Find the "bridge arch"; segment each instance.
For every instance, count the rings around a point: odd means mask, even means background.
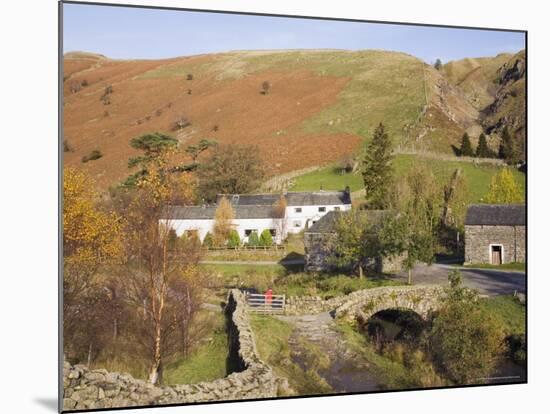
[[[404,309],[412,311],[419,315],[422,319],[426,320],[432,313],[438,310],[441,305],[445,292],[441,286],[427,285],[420,285],[416,286],[386,287],[381,288],[367,289],[359,292],[355,295],[350,295],[350,299],[337,307],[334,312],[336,317],[353,320],[359,318],[367,322],[374,314],[382,311],[392,309]]]

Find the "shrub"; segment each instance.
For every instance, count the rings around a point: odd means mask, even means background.
[[[81,83],[82,87],[87,87],[89,85],[87,80],[85,78]]]
[[[63,143],[63,151],[66,152],[71,152],[72,150],[72,148],[69,143],[68,140],[64,140]]]
[[[268,247],[273,245],[273,239],[271,233],[268,229],[264,229],[266,230],[263,230],[260,237],[259,244],[261,246]]]
[[[93,150],[90,154],[87,155],[82,157],[82,162],[85,163],[89,161],[98,160],[96,159],[102,158],[103,155],[100,150],[96,149],[97,150]]]
[[[175,120],[172,129],[173,131],[177,131],[185,128],[191,125],[191,122],[185,117],[181,116]]]
[[[461,287],[460,275],[456,274],[450,279],[451,285],[442,307],[434,320],[430,334],[432,347],[435,359],[440,367],[453,382],[460,384],[478,383],[493,371],[496,357],[501,353],[504,336],[503,326],[489,311],[481,306],[476,293]]]
[[[260,242],[260,240],[256,231],[253,231],[248,238],[248,246],[252,246],[253,247],[259,246]]]
[[[509,355],[513,358],[513,360],[519,363],[524,363],[526,359],[526,347],[525,334],[514,334],[506,337],[506,343],[508,350]]]
[[[204,240],[203,241],[203,246],[207,247],[208,248],[212,248],[214,244],[213,241],[213,237],[211,233],[209,231],[205,236]]]
[[[264,95],[267,95],[269,93],[271,86],[270,82],[268,81],[264,81],[262,84],[262,89],[260,93]]]
[[[193,74],[187,74],[187,75],[186,79],[190,81],[191,80],[193,80]]]
[[[240,238],[238,233],[236,230],[232,229],[229,233],[228,240],[228,247],[231,248],[238,248],[240,245]]]

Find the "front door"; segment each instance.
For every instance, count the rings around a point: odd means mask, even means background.
[[[491,264],[496,265],[501,265],[502,263],[502,246],[491,246]]]

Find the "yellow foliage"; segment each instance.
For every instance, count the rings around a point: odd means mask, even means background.
[[[117,214],[104,212],[97,207],[98,195],[94,188],[92,180],[84,173],[73,168],[65,168],[63,179],[63,246],[65,259],[74,262],[100,263],[120,256],[122,252],[121,234],[122,230],[122,221]]]
[[[235,216],[234,211],[230,202],[224,196],[220,201],[219,205],[215,213],[215,219],[213,231],[213,241],[216,246],[221,246],[228,240],[229,236],[232,226],[232,222]]]
[[[524,196],[513,175],[508,168],[504,168],[492,177],[489,191],[485,199],[486,203],[499,204],[524,203]]]

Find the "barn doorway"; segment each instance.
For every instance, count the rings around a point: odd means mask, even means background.
[[[501,265],[502,263],[502,246],[500,245],[491,245],[491,264],[494,265]]]

